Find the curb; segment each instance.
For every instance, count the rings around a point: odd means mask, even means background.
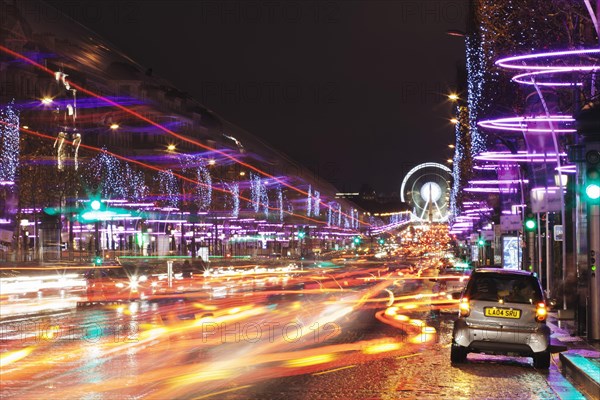
[[[584,392],[594,398],[600,398],[600,371],[594,364],[582,355],[573,352],[559,353],[560,360],[563,367],[564,375],[570,377],[574,383],[584,390]]]

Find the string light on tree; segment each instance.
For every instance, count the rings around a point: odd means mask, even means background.
[[[251,172],[250,177],[251,199],[253,208],[255,213],[259,213],[260,205],[261,187],[262,185],[260,177],[256,174],[252,173]]]
[[[267,219],[269,215],[269,203],[268,192],[266,186],[266,180],[264,183],[260,180],[260,202],[263,209],[263,213]]]
[[[210,163],[212,159],[207,162],[205,159],[202,158],[198,160],[198,165],[196,171],[196,178],[197,182],[195,191],[197,200],[196,202],[200,210],[209,210],[212,202],[212,178],[207,165],[214,165]]]
[[[284,205],[283,192],[281,186],[277,186],[277,206],[279,213],[279,218],[280,222],[284,222]]]
[[[179,203],[179,191],[176,178],[170,169],[163,171],[159,171],[158,175],[159,187],[160,192],[165,194],[165,198],[164,200],[166,204],[171,207],[178,207]]]
[[[320,215],[320,207],[321,201],[320,196],[320,192],[316,190],[314,190],[313,194],[314,198],[313,211],[313,216],[315,217],[319,217]]]
[[[149,189],[145,182],[144,173],[141,171],[136,171],[132,169],[130,165],[127,162],[124,167],[124,171],[125,181],[127,184],[127,192],[126,194],[127,198],[137,201],[140,201],[148,195]]]
[[[9,104],[0,110],[0,160],[3,160],[0,164],[0,185],[12,185],[16,177],[16,173],[19,163],[19,142],[20,134],[19,130],[20,124],[20,119],[18,111],[14,108],[14,99]]]
[[[232,213],[232,217],[234,218],[238,218],[239,216],[240,209],[239,188],[239,183],[235,182],[231,183],[226,183],[225,185],[227,189],[231,194]]]
[[[312,212],[312,187],[310,184],[307,193],[307,201],[306,214],[307,216],[311,216]]]
[[[126,198],[126,193],[123,169],[121,163],[117,158],[103,151],[96,157],[90,163],[91,170],[95,180],[96,185],[101,188],[101,196],[106,199],[111,198]]]

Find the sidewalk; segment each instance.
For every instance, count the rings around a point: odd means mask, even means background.
[[[600,399],[600,343],[590,343],[584,338],[576,336],[576,330],[575,321],[571,320],[558,320],[556,313],[550,313],[547,323],[552,331],[552,345],[555,351],[560,351],[558,358],[558,364],[561,374],[570,380],[578,390],[585,394],[587,398],[594,399]]]

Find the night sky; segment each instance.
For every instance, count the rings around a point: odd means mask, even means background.
[[[456,86],[457,64],[464,61],[464,39],[445,34],[450,29],[465,30],[467,0],[352,1],[249,1],[233,2],[211,1],[47,1],[100,35],[135,60],[191,95],[224,118],[267,142],[292,158],[315,171],[342,191],[357,191],[365,183],[381,193],[397,193],[405,173],[419,163],[431,161],[444,163],[453,155],[447,145],[453,142],[454,130],[450,122],[452,107],[445,96]]]

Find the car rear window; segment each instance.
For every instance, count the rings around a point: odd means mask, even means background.
[[[524,276],[487,273],[473,275],[469,283],[466,292],[469,299],[491,301],[497,301],[501,300],[507,303],[522,303],[533,304],[543,301],[543,298],[538,281],[534,276]]]

